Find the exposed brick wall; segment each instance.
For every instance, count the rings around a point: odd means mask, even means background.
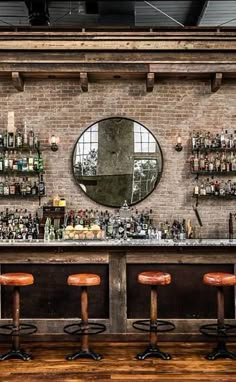
[[[45,144],[52,133],[60,137],[60,147],[56,153],[51,152],[49,148],[45,149],[44,154],[46,169],[45,179],[48,198],[57,193],[65,197],[69,208],[104,208],[91,201],[79,188],[73,179],[71,165],[71,159],[73,148],[78,137],[88,126],[100,119],[115,116],[123,116],[136,120],[148,128],[155,136],[159,142],[163,152],[164,160],[164,170],[160,183],[152,194],[137,206],[140,210],[146,206],[153,208],[154,215],[156,222],[166,220],[170,221],[174,218],[191,218],[194,225],[198,226],[192,207],[193,202],[192,193],[194,178],[190,173],[188,160],[190,155],[190,134],[193,129],[220,132],[222,128],[230,130],[235,130],[236,112],[236,80],[225,80],[220,90],[216,93],[210,93],[210,81],[198,80],[172,79],[159,80],[156,84],[152,93],[146,93],[144,81],[134,81],[110,80],[89,83],[89,93],[81,93],[77,80],[26,80],[24,92],[18,93],[9,80],[0,80],[0,129],[6,128],[8,111],[15,111],[16,127],[23,127],[25,121],[38,133],[41,141]],[[235,211],[235,202],[227,200],[220,201],[214,200],[200,201],[199,210],[203,223],[202,232],[202,237],[226,237],[228,228],[228,218],[229,212]],[[37,202],[17,200],[14,201],[15,206],[33,209],[37,207]],[[174,147],[178,132],[182,137],[184,148],[183,152],[175,152]],[[1,208],[12,203],[8,203],[7,199],[0,200]]]

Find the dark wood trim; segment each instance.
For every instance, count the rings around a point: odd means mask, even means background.
[[[146,78],[146,91],[148,92],[152,92],[154,87],[155,74],[153,73],[148,72]]]
[[[88,74],[85,72],[81,72],[80,75],[80,82],[81,90],[84,92],[88,92]]]
[[[24,81],[20,73],[18,72],[12,72],[12,82],[14,86],[17,90],[22,92],[24,89]]]
[[[211,81],[211,91],[214,92],[218,91],[221,86],[222,82],[223,75],[221,74],[223,73],[215,73],[214,76]]]
[[[126,256],[125,252],[116,253],[110,253],[109,270],[109,289],[110,297],[109,295],[110,317],[110,329],[111,333],[117,333],[126,332],[127,303],[126,290]]]

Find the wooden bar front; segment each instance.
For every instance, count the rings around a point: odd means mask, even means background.
[[[64,325],[74,322],[80,317],[80,288],[68,286],[66,282],[68,274],[83,272],[97,273],[101,276],[102,282],[100,286],[89,288],[89,317],[98,322],[106,323],[107,328],[106,335],[121,338],[142,338],[143,334],[135,331],[132,327],[132,322],[137,319],[148,317],[149,311],[149,287],[137,284],[137,276],[140,271],[156,269],[170,272],[172,276],[172,281],[171,285],[159,288],[159,318],[169,318],[176,326],[175,331],[170,334],[163,334],[162,338],[182,339],[199,338],[198,327],[204,323],[213,321],[216,316],[216,299],[215,288],[211,288],[202,284],[202,277],[205,272],[215,271],[234,272],[236,242],[216,240],[191,241],[175,243],[171,241],[158,242],[145,240],[125,242],[67,242],[1,243],[1,272],[33,272],[36,284],[22,289],[22,317],[25,321],[34,323],[39,327],[38,335],[62,335]],[[1,287],[1,322],[7,322],[11,316],[11,288]],[[230,322],[235,319],[235,294],[233,288],[226,288],[226,317]]]

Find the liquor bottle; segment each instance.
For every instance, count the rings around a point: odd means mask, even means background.
[[[2,153],[0,153],[0,172],[3,172],[4,168],[4,161]]]
[[[15,183],[14,179],[10,182],[9,187],[9,194],[11,195],[15,195]]]
[[[18,170],[18,164],[17,153],[18,152],[14,151],[13,156],[13,170],[16,171]]]
[[[224,131],[223,128],[220,136],[220,146],[221,148],[225,148],[225,138]]]
[[[20,185],[21,195],[26,196],[26,183],[25,178],[23,178]]]
[[[22,159],[22,172],[27,172],[29,170],[28,165],[28,158],[24,156]]]
[[[23,170],[23,158],[21,153],[19,153],[19,158],[17,162],[17,170],[20,172],[24,171]]]
[[[193,161],[193,170],[195,171],[199,171],[199,161],[197,153],[195,153]]]
[[[32,128],[29,132],[28,139],[28,144],[31,149],[33,149],[35,146],[34,132]]]
[[[5,130],[3,136],[3,144],[5,148],[7,148],[8,142],[8,137],[7,130]]]
[[[43,178],[43,174],[40,174],[40,180],[38,186],[38,192],[40,196],[46,195],[45,194],[45,184]]]
[[[192,148],[195,149],[196,149],[196,137],[197,139],[196,134],[195,130],[193,130],[192,137]]]
[[[38,187],[36,182],[35,181],[31,189],[31,194],[34,195],[38,195]]]
[[[18,129],[16,133],[16,142],[15,146],[18,148],[22,148],[23,144],[23,136],[22,132]]]
[[[9,171],[10,169],[12,172],[13,168],[13,153],[11,150],[9,153],[8,164]]]
[[[6,151],[4,158],[4,171],[7,171],[9,168],[8,151],[7,153]]]
[[[15,137],[13,132],[8,132],[7,135],[7,147],[10,148],[14,148],[15,146]]]
[[[31,181],[27,178],[26,179],[26,195],[31,195],[31,191],[32,187]]]
[[[0,148],[3,148],[4,146],[4,141],[3,136],[0,132]]]
[[[32,153],[30,150],[30,154],[28,160],[28,171],[34,171],[34,156],[33,158]]]
[[[28,146],[28,138],[27,129],[27,125],[25,121],[24,128],[23,143],[23,147],[27,148]]]
[[[4,184],[4,195],[9,195],[9,185],[8,180],[7,178]]]
[[[4,195],[4,184],[2,180],[0,182],[0,195]]]

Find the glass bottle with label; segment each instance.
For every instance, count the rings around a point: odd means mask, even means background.
[[[40,196],[46,195],[45,194],[45,184],[43,178],[43,174],[40,174],[40,179],[38,187],[38,192]]]
[[[18,129],[16,135],[16,147],[18,148],[22,148],[23,144],[23,136],[22,132]]]

